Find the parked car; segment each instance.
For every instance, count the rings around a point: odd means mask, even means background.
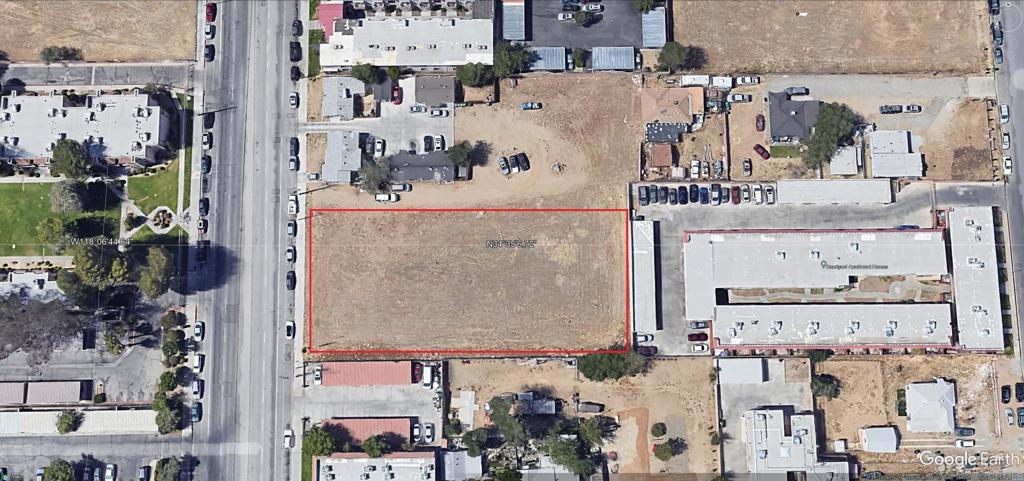
[[[709,324],[705,321],[690,321],[688,325],[690,329],[707,329]]]
[[[93,481],[102,481],[102,468],[98,467],[96,467],[93,471]]]
[[[287,290],[294,290],[296,286],[296,276],[295,271],[288,271],[286,274],[286,286]]]
[[[289,170],[292,171],[298,171],[300,166],[299,165],[299,161],[298,157],[293,155],[289,157]]]
[[[384,139],[378,138],[374,142],[374,157],[377,158],[383,157],[385,152],[385,143]]]
[[[741,192],[742,202],[747,203],[751,202],[751,190],[749,184],[743,184],[741,187]]]
[[[677,190],[674,188],[669,188],[668,191],[668,203],[671,205],[677,205],[678,203]]]
[[[512,156],[515,160],[515,161],[519,166],[522,171],[528,171],[531,166],[528,157],[523,153],[518,153]]]
[[[443,135],[439,134],[435,134],[433,137],[434,150],[443,151],[445,150],[445,143]],[[527,168],[523,170],[528,170]],[[525,157],[525,155],[522,156]]]
[[[301,21],[297,19],[292,22],[291,27],[291,34],[294,36],[301,36],[302,32],[303,25]]]
[[[883,105],[879,107],[880,114],[898,114],[903,112],[903,107],[900,105]]]
[[[299,211],[300,207],[298,197],[297,195],[292,195],[288,197],[288,202],[287,209],[289,215],[297,215]]]
[[[736,79],[736,85],[740,86],[745,85],[752,85],[760,83],[760,78],[757,76],[741,76]]]
[[[192,368],[193,373],[201,373],[204,367],[205,363],[205,355],[200,353],[196,353],[193,357]]]
[[[207,233],[208,229],[208,219],[203,218],[201,219],[200,219],[197,225],[197,230],[200,235],[204,235]]]
[[[1024,407],[1018,407],[1016,412],[1017,414],[1017,422],[1018,426],[1024,426]]]
[[[302,60],[302,52],[301,43],[293,41],[289,45],[289,57],[292,62],[298,62]]]
[[[374,198],[376,202],[385,203],[395,202],[399,201],[399,195],[395,193],[382,193],[380,194],[376,194]]]
[[[1002,25],[1000,21],[996,21],[991,24],[993,43],[994,47],[1001,47],[1003,43],[1003,36]]]
[[[286,225],[286,229],[289,236],[293,237],[297,235],[297,222],[294,220],[289,220]]]
[[[300,80],[302,76],[301,69],[297,66],[292,65],[290,69],[290,81],[296,82]]]
[[[583,11],[590,13],[595,13],[603,11],[603,5],[595,3],[588,3],[583,5]]]
[[[691,184],[689,187],[689,191],[690,203],[699,203],[700,199],[700,194],[699,187],[695,184]]]
[[[1003,158],[1003,163],[1004,175],[1011,175],[1012,173],[1012,158],[1007,156]]]
[[[435,117],[448,117],[449,115],[449,111],[445,109],[432,109],[430,112],[430,116]]]
[[[699,203],[703,205],[709,204],[710,197],[709,193],[708,188],[704,187],[699,187]]]
[[[205,217],[209,212],[210,205],[209,200],[210,199],[206,197],[202,197],[199,201],[199,213],[201,217]]]
[[[296,137],[291,137],[289,140],[289,155],[299,155],[299,139]]]
[[[430,152],[434,150],[433,140],[433,136],[429,135],[425,135],[423,141],[423,152]]]
[[[1010,134],[1007,132],[1003,132],[1002,135],[1002,146],[1003,150],[1008,150],[1010,147]]]
[[[743,175],[748,177],[752,175],[752,160],[749,158],[747,158],[742,161],[742,165]]]
[[[295,328],[296,326],[294,321],[287,321],[285,325],[285,333],[286,339],[290,339],[294,338],[295,332]]]
[[[422,442],[422,434],[421,425],[418,423],[414,423],[412,427],[412,442],[415,443]]]
[[[215,3],[206,3],[205,10],[206,22],[214,22],[216,19],[217,11],[217,7]]]
[[[213,134],[210,132],[204,132],[202,136],[202,146],[204,150],[212,149],[213,144]]]
[[[503,175],[507,176],[511,174],[511,170],[506,157],[498,157],[498,163],[499,167]]]
[[[688,192],[686,186],[681,186],[677,188],[678,194],[678,203],[684,205],[688,204]]]
[[[205,390],[204,389],[204,383],[202,379],[193,379],[191,387],[192,389],[192,395],[198,399],[202,399],[204,395]]]
[[[515,155],[511,155],[508,159],[509,166],[513,174],[522,171],[518,162],[518,157]]]
[[[422,105],[412,105],[414,106],[410,106],[410,113],[423,113],[427,111],[426,107]]]
[[[729,186],[725,186],[720,189],[720,199],[722,204],[726,204],[730,203],[731,193]]]
[[[1011,399],[1011,387],[1008,385],[1003,385],[1000,389],[1001,396],[1001,400],[1003,404],[1008,404]]]
[[[288,428],[284,429],[283,442],[285,449],[290,449],[293,445],[294,433],[292,429]]]
[[[664,186],[659,188],[659,196],[658,194],[660,204],[667,204],[669,199],[668,192],[668,188]]]
[[[753,188],[752,187],[753,193],[753,199],[755,204],[759,205],[763,204],[763,187],[759,184],[755,184]]]
[[[959,437],[970,437],[975,435],[975,429],[967,427],[959,427],[955,429],[955,435]]]
[[[732,204],[737,205],[740,203],[740,186],[731,186],[731,192],[730,199]]]
[[[706,333],[692,333],[687,336],[688,341],[707,341],[708,339],[708,334]]]
[[[861,474],[861,479],[868,480],[874,480],[881,479],[884,475],[884,473],[880,471],[869,471]]]
[[[434,442],[434,423],[426,423],[424,427],[424,441],[429,444]]]
[[[766,204],[771,205],[775,203],[775,190],[773,186],[769,185],[764,187],[765,196],[765,200]]]
[[[721,188],[720,184],[712,184],[710,191],[710,200],[712,205],[719,205],[721,202]]]
[[[139,466],[139,471],[138,475],[139,477],[139,481],[148,481],[149,479],[150,466],[141,466],[140,468]]]
[[[562,12],[575,12],[580,10],[580,6],[579,6],[575,4],[567,3],[563,3],[562,6]]]
[[[636,344],[639,344],[653,342],[654,338],[654,334],[644,333],[637,333],[635,337],[636,337]]]
[[[637,191],[638,201],[641,206],[647,206],[649,203],[649,190],[647,186],[638,186]]]
[[[403,100],[403,90],[396,82],[393,86],[392,95],[392,103],[395,105],[400,105]]]
[[[207,174],[211,172],[212,168],[212,160],[211,156],[207,155],[203,155],[201,158],[201,171],[203,174]]]
[[[770,154],[767,149],[766,149],[760,144],[755,144],[753,149],[762,159],[767,160],[770,158]]]
[[[296,92],[291,92],[289,95],[289,106],[292,108],[298,108],[299,104],[299,94]]]
[[[690,345],[690,351],[693,352],[704,352],[708,351],[708,345],[705,343],[696,343]]]
[[[574,21],[574,14],[572,13],[559,13],[557,17],[558,21],[566,22],[570,22]]]
[[[522,109],[525,110],[538,110],[542,108],[542,103],[540,102],[526,102],[522,103]]]
[[[1012,426],[1015,424],[1015,420],[1014,415],[1012,408],[1005,408],[1005,413],[1008,425]]]
[[[971,447],[975,447],[975,441],[972,439],[957,439],[954,443],[955,447],[962,448]],[[1021,408],[1021,414],[1024,415],[1024,408]]]
[[[1007,104],[999,104],[1000,119],[1000,123],[1007,123],[1009,120],[1009,108]]]
[[[35,480],[38,481],[44,481],[44,476],[45,470],[42,468],[38,468],[35,474]]]
[[[988,5],[989,3],[989,11],[990,15],[994,16],[998,16],[1000,12],[1000,7],[999,0],[989,0]]]
[[[407,183],[392,183],[388,185],[391,192],[408,192],[412,190],[412,185]]]
[[[322,365],[315,365],[313,369],[313,381],[314,385],[322,385]]]
[[[657,354],[658,350],[656,346],[638,346],[634,349],[638,354],[649,357]]]
[[[1024,402],[1024,382],[1017,382],[1014,386],[1015,399],[1019,403]]]
[[[202,417],[202,403],[197,401],[192,404],[191,409],[191,422],[196,423],[200,422]],[[145,479],[140,473],[140,480]]]
[[[215,57],[215,47],[211,44],[207,44],[204,48],[204,58],[205,62],[210,62],[214,61]]]
[[[747,94],[733,94],[728,96],[728,101],[734,103],[744,103],[752,101],[752,96]]]
[[[788,96],[793,96],[809,95],[809,89],[805,87],[787,87],[784,91]]]
[[[755,127],[757,132],[763,132],[765,128],[765,118],[763,114],[757,114],[755,118]]]
[[[1001,49],[1001,48],[993,48],[994,62],[997,65],[1001,65],[1003,62],[1003,53]]]

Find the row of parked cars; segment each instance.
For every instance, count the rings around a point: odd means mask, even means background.
[[[716,183],[709,186],[701,186],[697,184],[674,186],[640,185],[637,189],[638,201],[641,206],[652,204],[684,205],[689,204],[708,204],[712,205],[749,203],[770,205],[776,203],[776,193],[773,185],[749,184],[726,186]]]
[[[515,173],[528,171],[531,166],[528,158],[525,153],[517,153],[507,157],[498,157],[498,165],[503,175],[508,176]]]

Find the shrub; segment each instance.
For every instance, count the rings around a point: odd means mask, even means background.
[[[651,434],[655,437],[661,437],[667,434],[667,428],[665,423],[658,422],[651,426]]]

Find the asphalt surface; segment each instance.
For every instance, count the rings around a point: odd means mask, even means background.
[[[16,64],[0,66],[0,78],[5,83],[16,80],[29,87],[48,86],[104,86],[143,85],[150,83],[169,88],[189,88],[193,75],[193,68],[192,64],[174,63],[163,64],[152,63],[148,64],[101,64],[97,65],[83,64],[20,65]]]
[[[195,479],[288,479],[289,451],[283,448],[282,435],[289,418],[293,375],[292,343],[284,339],[283,326],[294,305],[292,292],[285,290],[284,254],[287,195],[295,188],[296,176],[287,174],[287,140],[296,130],[295,114],[287,107],[287,93],[292,89],[288,78],[288,27],[298,13],[297,1],[234,1],[220,3],[218,17],[217,58],[202,69],[205,93],[204,111],[219,111],[214,129],[213,169],[210,198],[210,239],[213,246],[206,265],[191,277],[196,278],[197,303],[209,329],[202,347],[208,361],[204,376],[207,385],[203,420],[193,428],[194,455],[199,459]]]

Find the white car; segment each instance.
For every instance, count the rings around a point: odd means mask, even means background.
[[[286,261],[290,263],[296,262],[297,254],[297,250],[295,246],[288,246],[286,249]]]
[[[975,440],[971,439],[957,439],[954,443],[956,447],[960,448],[973,447],[976,445]]]
[[[448,110],[446,109],[434,109],[430,111],[429,115],[432,117],[448,117],[450,114]]]
[[[202,341],[204,337],[205,333],[205,325],[204,321],[196,321],[194,328],[194,337],[196,341]]]
[[[645,333],[636,333],[636,344],[648,343],[653,342],[654,338],[653,334]]]
[[[747,203],[751,202],[751,190],[749,184],[743,184],[741,187],[741,198],[742,202]]]
[[[213,143],[213,136],[211,132],[205,132],[202,136],[202,146],[205,151],[211,148]]]
[[[113,464],[107,464],[105,472],[105,481],[114,481],[116,478],[116,466]]]
[[[706,352],[708,349],[708,345],[705,343],[694,343],[696,344],[691,344],[690,347],[691,352]]]
[[[296,92],[291,92],[289,96],[289,104],[291,108],[298,108],[299,104],[299,94]]]
[[[701,168],[700,161],[696,160],[692,160],[690,166],[690,178],[695,179],[700,178],[700,172]]]
[[[594,13],[603,11],[603,5],[598,4],[594,3],[588,3],[583,6],[583,12],[589,12]]]
[[[385,141],[379,138],[374,141],[374,157],[377,158],[383,157],[385,152]]]
[[[215,36],[215,25],[207,23],[204,27],[204,34],[206,39],[208,39],[212,40]]]
[[[561,21],[566,22],[573,21],[574,19],[574,14],[570,13],[559,13],[558,16],[558,20]]]
[[[1012,161],[1011,157],[1004,157],[1003,159],[1003,163],[1004,175],[1011,175],[1012,173]]]
[[[433,137],[433,146],[434,150],[443,151],[445,150],[445,146],[444,139],[443,135],[438,134]]]
[[[760,78],[757,76],[744,76],[736,78],[736,85],[740,86],[745,85],[752,85],[760,83]]]
[[[385,203],[396,202],[399,200],[399,195],[394,193],[386,193],[384,194],[375,194],[375,202]]]
[[[1013,411],[1011,408],[1006,408],[1005,411],[1006,416],[1008,424],[1008,425],[1013,426],[1015,423],[1015,419]]]
[[[290,195],[288,202],[288,211],[289,215],[297,215],[299,211],[299,201],[297,195]]]
[[[765,186],[764,190],[765,196],[765,200],[766,204],[771,205],[775,203],[775,191],[774,187],[769,185],[770,186]]]
[[[204,394],[204,383],[202,379],[193,379],[192,384],[192,395],[198,399],[202,399]]]
[[[285,330],[286,338],[290,339],[294,338],[295,332],[295,328],[296,326],[294,321],[287,321],[285,326]]]
[[[999,104],[1000,119],[1000,123],[1007,123],[1009,120],[1009,108],[1007,104]]]
[[[204,367],[205,363],[205,354],[196,353],[193,358],[192,369],[195,373],[201,373]]]
[[[763,190],[761,184],[755,184],[753,188],[753,199],[755,204],[759,205],[763,204]]]
[[[1002,135],[1002,149],[1007,151],[1010,147],[1010,134],[1007,132],[1003,132]]]
[[[733,94],[728,96],[728,101],[734,103],[744,103],[752,101],[752,96],[747,94]]]
[[[323,381],[322,366],[318,365],[313,368],[313,379],[314,385],[321,385]]]
[[[434,423],[426,423],[424,427],[424,441],[427,443],[434,443]]]
[[[414,423],[412,429],[412,440],[414,443],[422,441],[421,440],[421,428],[420,424],[416,423]]]
[[[392,192],[407,192],[411,191],[411,184],[405,183],[391,183],[389,187]]]
[[[284,442],[283,442],[285,449],[289,449],[293,446],[293,442],[294,434],[293,430],[287,427],[284,431],[284,437],[283,435]]]

